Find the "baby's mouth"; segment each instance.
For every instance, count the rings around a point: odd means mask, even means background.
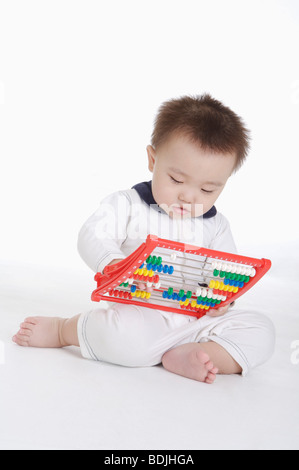
[[[170,209],[173,213],[173,214],[186,217],[191,215],[191,207],[188,205],[179,205],[173,204]]]

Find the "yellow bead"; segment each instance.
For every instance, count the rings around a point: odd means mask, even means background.
[[[224,290],[225,285],[223,284],[225,283],[221,282],[220,283],[219,289],[222,290]]]
[[[146,295],[146,299],[149,299],[151,297],[151,293],[149,292],[147,292]]]
[[[145,276],[148,276],[148,272],[149,272],[145,267],[143,270],[143,273],[141,273]]]
[[[229,285],[224,285],[223,291],[228,291],[229,287]]]
[[[209,306],[204,306],[205,311],[206,310],[209,310]]]
[[[215,289],[219,289],[220,283],[221,282],[217,281],[215,283]]]
[[[148,272],[148,276],[150,277],[153,277],[154,273],[153,270],[151,270]]]
[[[192,308],[196,307],[197,303],[196,299],[195,301],[194,299],[191,303]]]
[[[233,292],[233,293],[237,293],[239,289],[237,288],[239,287],[234,287]]]
[[[211,289],[215,287],[215,281],[213,280],[211,280],[209,285],[209,289],[210,287]]]
[[[138,290],[136,292],[136,297],[140,297],[141,296],[141,292],[142,291]]]
[[[186,299],[185,303],[184,301],[184,306],[188,306],[189,304],[189,299]]]
[[[234,286],[229,286],[228,292],[232,292],[234,288]]]
[[[141,293],[141,298],[145,298],[146,297],[146,293],[147,292],[143,291]]]
[[[134,273],[134,275],[138,275],[139,273],[139,269],[137,269]]]

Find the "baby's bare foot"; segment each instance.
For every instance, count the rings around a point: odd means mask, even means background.
[[[45,348],[58,348],[66,346],[61,334],[62,327],[66,319],[55,317],[29,317],[20,325],[20,329],[17,334],[13,336],[12,340],[20,346],[27,346]]]
[[[218,369],[214,366],[207,353],[203,351],[198,343],[189,343],[177,347],[165,353],[162,359],[163,366],[169,371],[191,379],[210,384],[214,383]]]

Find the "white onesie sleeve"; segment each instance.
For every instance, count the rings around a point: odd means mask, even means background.
[[[218,212],[215,218],[215,231],[214,236],[210,243],[209,248],[214,250],[237,254],[237,249],[233,237],[228,220],[220,213]]]
[[[127,224],[129,219],[131,203],[125,192],[119,191],[105,198],[98,209],[85,223],[79,232],[78,241],[78,250],[81,257],[94,272],[102,272],[105,266],[115,259],[123,259],[126,257],[121,248],[122,244],[125,240],[127,235]]]

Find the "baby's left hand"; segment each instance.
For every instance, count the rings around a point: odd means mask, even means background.
[[[206,315],[208,316],[215,317],[222,316],[226,314],[228,312],[230,305],[226,305],[226,306],[218,308],[219,309],[214,308],[210,309],[207,313]]]

